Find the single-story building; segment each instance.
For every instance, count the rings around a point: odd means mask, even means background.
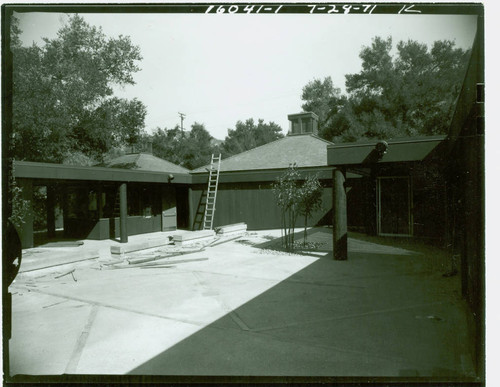
[[[106,239],[119,237],[124,242],[129,235],[158,231],[173,230],[177,228],[188,228],[188,188],[191,182],[189,170],[149,154],[140,153],[121,156],[105,166],[87,167],[20,161],[14,161],[15,180],[22,189],[23,198],[28,201],[31,208],[26,215],[25,221],[20,231],[23,248],[32,247],[35,241],[34,218],[33,206],[36,202],[36,190],[42,188],[45,195],[43,207],[47,215],[45,220],[40,227],[47,238],[56,236],[56,223],[62,223],[62,237],[86,239]],[[56,213],[62,213],[62,222],[58,222]]]
[[[375,235],[414,236],[444,240],[449,220],[446,205],[447,190],[442,168],[441,150],[446,142],[445,136],[400,139],[348,144],[334,144],[317,136],[317,116],[311,112],[289,115],[290,131],[285,137],[222,160],[220,169],[214,227],[245,221],[249,230],[281,228],[280,210],[275,201],[272,185],[293,163],[304,179],[308,174],[317,176],[323,187],[321,209],[312,214],[308,225],[332,225],[335,172],[342,171],[341,189],[346,197],[346,212],[345,226],[353,230]],[[208,170],[207,165],[192,171],[152,155],[150,152],[129,153],[97,166],[86,167],[16,161],[14,170],[17,183],[23,188],[23,195],[36,205],[34,192],[41,187],[45,190],[46,221],[35,230],[33,216],[28,217],[21,233],[24,248],[33,246],[40,231],[50,237],[56,236],[56,224],[61,223],[63,237],[95,239],[119,238],[125,241],[128,235],[177,229],[198,230],[202,228],[207,194]],[[298,217],[296,227],[304,227],[304,218]],[[57,213],[63,214],[57,223]]]
[[[308,175],[317,175],[324,188],[321,210],[313,214],[310,224],[329,223],[328,214],[331,210],[331,168],[326,163],[327,146],[333,143],[317,137],[317,116],[313,113],[301,113],[288,116],[291,124],[291,129],[288,136],[222,160],[220,170],[214,225],[216,226],[241,222],[247,223],[247,227],[251,230],[280,228],[280,210],[276,203],[272,187],[278,177],[286,171],[289,166],[295,164],[303,179]],[[192,222],[192,229],[201,229],[206,200],[208,175],[207,166],[192,170],[192,206],[194,210]],[[300,216],[297,221],[297,227],[303,226],[304,219]]]

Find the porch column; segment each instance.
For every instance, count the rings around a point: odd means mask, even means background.
[[[47,198],[46,202],[47,218],[47,236],[50,238],[56,236],[55,217],[55,187],[51,185],[47,185]]]
[[[195,229],[194,228],[194,213],[193,198],[193,194],[192,189],[190,186],[188,189],[188,214],[189,224],[188,228],[191,230]]]
[[[103,190],[102,183],[100,182],[98,183],[97,192],[97,200],[98,212],[98,216],[99,220],[103,218],[104,217],[103,212],[103,199],[102,201]]]
[[[333,213],[333,218],[332,222],[333,226],[333,255],[335,260],[347,260],[347,224],[346,193],[344,184],[345,182],[345,171],[339,168],[335,168],[332,173],[333,183],[333,201],[332,205]]]
[[[120,243],[128,243],[127,224],[127,183],[122,183],[119,188],[120,204]]]

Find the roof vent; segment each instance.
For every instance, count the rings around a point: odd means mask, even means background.
[[[287,115],[290,123],[290,127],[288,135],[313,134],[317,135],[318,131],[318,116],[313,112],[304,112],[300,113]]]

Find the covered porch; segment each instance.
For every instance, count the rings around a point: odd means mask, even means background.
[[[96,167],[81,167],[53,164],[16,161],[14,170],[17,185],[22,188],[22,198],[27,201],[29,208],[24,215],[24,223],[19,231],[24,249],[56,239],[91,239],[95,240],[110,239],[127,242],[128,236],[159,231],[168,231],[188,227],[189,211],[188,194],[189,174],[138,171]]]
[[[443,160],[446,136],[432,136],[434,137],[407,138],[359,143],[350,143],[328,146],[328,165],[335,167],[333,174],[333,190],[332,194],[335,255],[337,259],[347,259],[347,248],[346,241],[348,229],[364,232],[369,235],[420,238],[444,247],[450,236],[447,231],[451,221],[447,206],[449,193],[446,174],[446,165]],[[346,179],[346,173],[358,175],[358,179]]]

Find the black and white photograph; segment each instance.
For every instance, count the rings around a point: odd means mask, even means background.
[[[2,4],[3,381],[8,385],[23,383],[232,383],[420,384],[484,385],[486,369],[485,288],[485,111],[484,6],[480,3],[221,3],[81,4]]]

